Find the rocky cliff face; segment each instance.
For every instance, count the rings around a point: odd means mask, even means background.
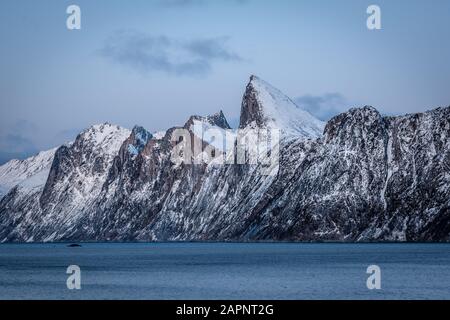
[[[73,227],[76,222],[85,218],[83,211],[91,206],[93,201],[100,193],[104,182],[110,169],[112,162],[122,143],[130,134],[129,130],[108,124],[94,125],[80,134],[72,144],[58,148],[54,154],[53,160],[45,178],[38,174],[32,177],[36,180],[42,179],[31,189],[22,187],[22,183],[15,186],[0,202],[0,236],[1,240],[34,241],[50,241],[58,239],[68,232],[74,232]],[[26,239],[23,234],[27,234]]]
[[[442,108],[424,113],[395,117],[383,117],[372,107],[349,110],[324,124],[293,104],[291,100],[267,83],[253,76],[243,97],[240,128],[279,128],[281,132],[279,169],[272,175],[261,174],[261,165],[239,164],[175,164],[170,157],[176,144],[171,138],[172,128],[164,134],[154,136],[141,127],[136,127],[131,131],[107,124],[92,127],[79,135],[73,144],[58,148],[47,171],[40,170],[40,183],[35,183],[33,188],[24,188],[25,183],[4,187],[8,193],[0,200],[0,241],[88,241],[227,240],[286,240],[303,241],[326,240],[351,241],[450,241],[450,108]],[[200,133],[198,127],[225,130],[230,128],[223,113],[206,117],[192,116],[184,126],[194,139],[203,139],[204,147],[210,145],[227,154],[229,146],[223,148]],[[236,139],[238,132],[233,132],[231,138]]]

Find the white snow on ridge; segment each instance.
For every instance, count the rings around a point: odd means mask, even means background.
[[[152,133],[153,138],[157,140],[159,140],[163,138],[166,134],[166,131],[159,131]]]
[[[285,134],[289,136],[301,136],[311,138],[319,137],[322,135],[325,123],[316,118],[309,113],[298,106],[288,97],[279,90],[263,80],[253,75],[250,82],[257,93],[257,98],[263,109],[262,111],[266,119],[266,123],[269,128],[278,128]]]
[[[23,190],[31,190],[35,188],[44,186],[47,180],[57,147],[50,150],[41,152],[37,155],[24,160],[12,160],[0,167],[0,199],[5,195],[13,188],[18,185]],[[81,133],[82,136],[98,148],[99,152],[109,160],[116,155],[122,144],[131,134],[130,130],[117,126],[106,123],[92,126]],[[71,146],[72,142],[67,145]]]
[[[34,156],[24,160],[12,160],[1,166],[0,167],[0,198],[7,193],[14,187],[19,184],[23,187],[27,187],[29,188],[45,184],[54,156],[55,152],[57,148],[53,148],[53,149],[41,152]]]
[[[91,127],[82,132],[83,138],[89,141],[103,152],[104,155],[109,156],[115,156],[125,140],[130,136],[131,132],[129,129],[126,129],[119,126],[107,123],[102,124],[98,124]]]

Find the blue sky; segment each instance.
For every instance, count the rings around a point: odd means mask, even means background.
[[[385,114],[399,114],[422,111],[450,104],[450,64],[448,60],[450,56],[450,0],[380,1],[350,0],[337,1],[263,0],[122,0],[40,0],[2,0],[0,15],[0,93],[0,163],[12,157],[22,157],[35,151],[52,147],[74,138],[79,131],[93,124],[106,121],[128,127],[138,124],[154,131],[182,124],[192,114],[209,114],[222,109],[232,123],[237,123],[242,95],[250,74],[255,74],[276,86],[313,113],[324,119],[354,106],[372,105]],[[366,8],[372,4],[380,5],[382,15],[382,30],[369,31],[366,27]],[[80,5],[82,15],[82,29],[69,31],[66,27],[66,8],[72,4]]]

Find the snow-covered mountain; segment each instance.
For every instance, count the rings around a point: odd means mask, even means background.
[[[191,116],[183,126],[152,134],[138,125],[132,131],[108,124],[97,125],[82,132],[73,143],[23,161],[13,161],[0,168],[0,183],[7,192],[0,201],[0,241],[107,241],[212,240],[290,240],[299,241],[322,240],[355,241],[450,241],[450,108],[439,108],[428,112],[397,117],[383,117],[372,107],[352,109],[333,118],[325,125],[297,106],[281,92],[262,80],[252,75],[242,100],[240,129],[245,132],[248,128],[279,128],[282,132],[278,173],[271,175],[261,174],[261,165],[247,164],[175,164],[171,156],[178,144],[171,139],[173,131],[182,128],[189,130],[192,139],[202,140],[204,147],[211,146],[220,152],[229,152],[241,131],[232,131],[227,137],[232,140],[223,145],[204,133],[204,128],[224,132],[230,128],[222,112],[206,117]],[[27,189],[24,182],[35,177],[40,182]]]
[[[245,91],[241,112],[240,123],[240,128],[244,128],[251,126],[261,128],[273,128],[281,130],[287,137],[295,139],[300,137],[313,138],[319,137],[322,135],[325,123],[319,120],[306,111],[297,106],[292,100],[270,84],[256,76],[252,75]]]

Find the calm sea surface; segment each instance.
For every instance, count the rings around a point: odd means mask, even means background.
[[[218,243],[140,243],[136,244],[84,244],[80,247],[69,247],[65,244],[0,244],[0,299],[450,299],[450,244],[327,244],[263,243],[256,244]],[[376,264],[381,268],[381,290],[368,290],[366,284],[367,276],[366,272],[367,266]],[[67,277],[66,270],[69,265],[78,265],[81,269],[81,290],[68,290],[66,284]]]

